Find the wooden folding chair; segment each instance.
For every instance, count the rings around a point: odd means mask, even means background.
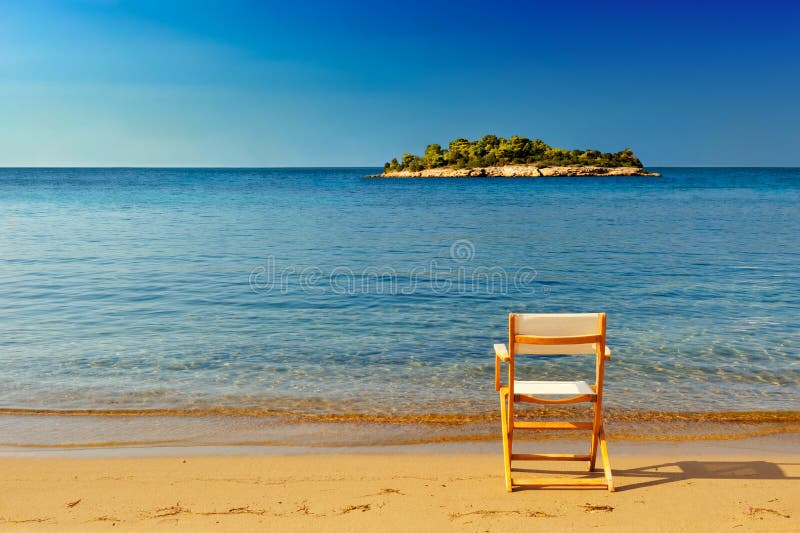
[[[560,314],[513,314],[509,315],[509,339],[508,350],[504,344],[495,344],[495,385],[500,394],[506,490],[510,492],[514,486],[596,486],[614,490],[603,425],[602,409],[604,362],[611,359],[611,353],[606,344],[606,313]],[[594,386],[582,381],[521,381],[515,379],[515,356],[522,355],[568,355],[595,354],[596,379]],[[591,442],[588,454],[513,454],[513,438],[515,430],[591,430]],[[588,471],[594,471],[599,444],[605,478],[582,479],[578,478],[524,478],[512,477],[512,461],[588,461]],[[515,419],[515,402],[550,405],[559,405],[589,402],[594,404],[593,421],[524,421]],[[501,361],[508,363],[508,383],[501,388],[500,371]]]

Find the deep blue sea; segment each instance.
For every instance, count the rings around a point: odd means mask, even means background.
[[[508,312],[606,312],[613,359],[607,367],[606,404],[612,407],[661,411],[800,410],[800,169],[662,168],[663,177],[512,179],[364,179],[379,169],[0,169],[0,409],[198,409],[222,407],[333,413],[495,412],[498,401],[494,391],[492,343],[505,341]],[[540,360],[521,366],[531,379],[590,377],[593,362],[574,357]]]

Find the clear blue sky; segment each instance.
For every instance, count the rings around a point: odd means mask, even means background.
[[[352,2],[282,1],[278,2],[133,0],[57,1],[0,1],[0,166],[270,166],[379,165],[405,151],[420,153],[429,142],[444,144],[456,137],[477,138],[487,133],[539,137],[554,146],[615,151],[631,146],[647,165],[800,165],[800,7],[794,2],[660,2],[535,2]]]

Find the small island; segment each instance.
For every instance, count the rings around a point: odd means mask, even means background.
[[[629,148],[615,153],[605,153],[595,150],[569,150],[551,147],[538,138],[533,140],[515,135],[507,139],[493,135],[487,135],[473,142],[463,138],[452,141],[446,150],[437,144],[428,145],[422,157],[406,153],[399,162],[396,158],[385,164],[383,173],[372,177],[533,177],[559,176],[660,176],[660,174],[647,171]]]

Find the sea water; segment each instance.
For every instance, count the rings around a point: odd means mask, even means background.
[[[606,406],[630,412],[800,411],[800,169],[756,168],[661,168],[662,177],[403,179],[364,178],[379,168],[267,169],[112,169],[0,169],[0,407],[7,416],[56,411],[283,412],[304,415],[375,415],[482,414],[497,411],[492,344],[506,341],[508,312],[606,312],[613,358],[606,370]],[[518,372],[535,379],[593,378],[592,356],[518,361]]]

